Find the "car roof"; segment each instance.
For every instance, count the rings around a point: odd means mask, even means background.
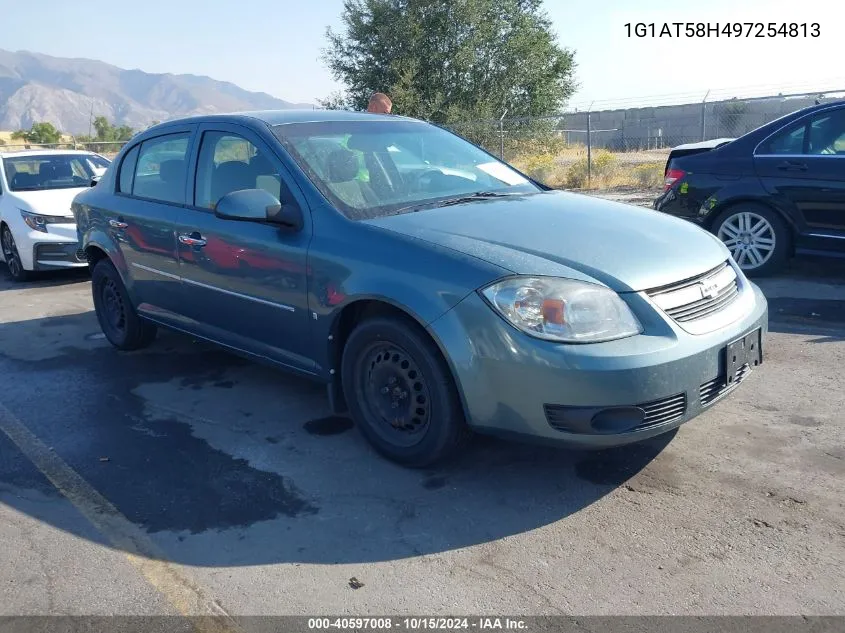
[[[65,155],[69,154],[78,155],[89,155],[100,156],[94,152],[83,150],[79,150],[43,149],[31,149],[27,150],[0,152],[0,158],[22,157],[32,157],[58,155]]]
[[[197,115],[173,119],[154,126],[149,130],[186,123],[222,122],[241,123],[260,121],[272,126],[296,123],[305,123],[343,121],[417,121],[419,120],[401,116],[339,110],[292,109],[288,110],[267,110]]]

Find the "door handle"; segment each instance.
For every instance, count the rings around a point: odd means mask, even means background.
[[[119,229],[124,229],[128,227],[128,224],[121,219],[110,219],[109,224],[112,228]]]
[[[807,171],[807,166],[805,163],[790,161],[785,161],[777,165],[778,169],[786,171]]]
[[[207,242],[198,232],[194,232],[190,234],[180,234],[178,237],[178,241],[182,244],[193,247],[201,247],[206,246]]]

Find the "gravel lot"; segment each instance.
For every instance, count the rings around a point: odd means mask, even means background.
[[[797,263],[784,275],[761,284],[771,303],[771,330],[765,363],[730,397],[671,435],[642,445],[607,452],[579,453],[478,439],[459,463],[427,472],[405,470],[379,459],[345,419],[330,418],[324,389],[174,334],[162,333],[151,350],[119,354],[102,339],[92,308],[86,275],[57,275],[23,286],[0,280],[0,601],[0,614],[147,614],[170,613],[291,614],[845,614],[845,378],[845,265],[830,261]]]

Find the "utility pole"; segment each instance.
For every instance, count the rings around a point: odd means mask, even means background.
[[[504,136],[503,121],[508,111],[507,107],[502,114],[499,121],[500,135],[500,159],[504,161]]]
[[[93,114],[94,104],[93,98],[92,96],[91,103],[91,107],[89,117],[89,129],[88,138],[90,139],[92,135]]]

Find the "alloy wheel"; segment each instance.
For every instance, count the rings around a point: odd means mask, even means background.
[[[741,269],[746,270],[754,270],[764,265],[772,256],[777,245],[775,229],[767,219],[756,213],[746,211],[734,214],[728,217],[718,229],[717,236],[726,246]]]
[[[19,278],[23,272],[23,267],[12,235],[10,230],[7,228],[3,231],[2,240],[2,246],[4,259],[11,275],[15,278]]]

